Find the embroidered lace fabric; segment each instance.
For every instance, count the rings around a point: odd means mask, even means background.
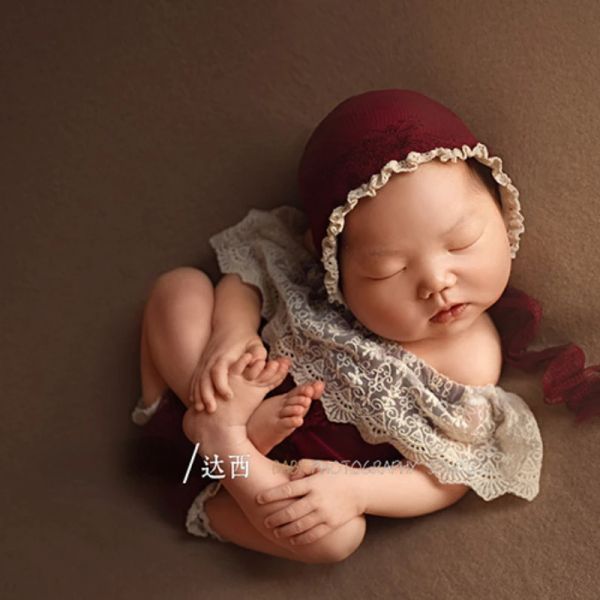
[[[290,372],[297,386],[319,378],[327,383],[321,401],[329,421],[354,424],[367,443],[390,443],[409,460],[426,466],[441,483],[466,484],[487,502],[508,492],[531,501],[538,493],[543,451],[542,439],[534,415],[521,397],[494,385],[467,386],[451,380],[397,343],[378,336],[363,326],[344,305],[330,303],[324,283],[324,267],[303,247],[302,238],[307,226],[306,216],[296,207],[282,206],[269,211],[252,209],[242,221],[210,238],[222,273],[237,273],[244,282],[255,285],[262,293],[262,315],[267,321],[261,335],[270,348],[270,357],[287,356],[291,358]]]
[[[161,398],[159,397],[154,401],[152,405],[148,406],[144,406],[142,397],[140,397],[136,405],[131,413],[131,417],[133,422],[137,425],[142,426],[148,422],[158,409],[160,402]]]
[[[210,520],[205,510],[205,502],[217,494],[222,485],[221,481],[217,481],[209,484],[202,490],[194,500],[188,511],[186,519],[186,529],[190,534],[201,537],[210,537],[224,543],[229,543],[229,541],[220,536],[210,525]]]

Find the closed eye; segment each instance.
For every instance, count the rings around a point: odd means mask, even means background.
[[[466,245],[454,249],[450,249],[450,252],[456,252],[465,250],[473,246],[481,237],[481,235],[480,235],[472,242]]]
[[[380,281],[388,279],[395,276],[396,275],[405,271],[407,267],[405,267],[400,270],[396,272],[386,276],[382,277],[365,277],[368,279],[374,281]]]

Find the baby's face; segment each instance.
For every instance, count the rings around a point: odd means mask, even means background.
[[[340,287],[346,303],[357,319],[374,333],[399,342],[409,342],[450,336],[464,331],[500,297],[509,279],[511,264],[509,240],[499,207],[490,193],[475,177],[463,161],[443,163],[437,159],[420,165],[415,172],[394,175],[375,197],[363,197],[346,217],[344,229],[339,238]],[[434,322],[430,319],[446,304],[468,303],[462,314],[445,323]]]

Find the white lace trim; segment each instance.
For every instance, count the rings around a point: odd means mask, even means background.
[[[526,403],[518,396],[495,386],[467,386],[451,380],[397,343],[378,336],[366,328],[344,307],[329,303],[324,284],[324,267],[303,247],[303,234],[307,226],[306,216],[295,207],[283,206],[269,211],[252,210],[241,222],[210,238],[209,242],[216,251],[221,273],[238,273],[243,281],[257,286],[263,295],[262,314],[268,321],[260,334],[269,347],[269,357],[291,357],[290,373],[298,386],[319,379],[326,383],[321,400],[328,421],[354,424],[365,441],[374,444],[389,442],[410,461],[427,466],[441,483],[461,483],[470,487],[486,501],[509,492],[531,501],[538,493],[543,451],[542,439],[535,418]]]
[[[137,425],[142,426],[146,424],[156,412],[160,403],[161,397],[160,395],[151,406],[146,407],[143,402],[143,398],[141,396],[138,400],[136,405],[131,413],[131,418],[133,422]]]
[[[200,492],[193,502],[188,511],[186,519],[186,528],[189,533],[193,535],[206,538],[211,537],[217,540],[225,543],[229,543],[229,541],[220,536],[210,525],[210,520],[205,510],[205,502],[216,495],[222,486],[222,481],[216,481],[211,483]]]
[[[482,142],[471,148],[467,145],[452,149],[439,147],[424,153],[410,152],[404,160],[400,161],[393,160],[388,162],[379,173],[372,175],[369,181],[348,193],[346,203],[332,210],[326,235],[322,241],[322,261],[325,271],[325,286],[330,302],[346,306],[339,285],[339,270],[337,260],[337,237],[343,230],[346,215],[355,207],[359,199],[366,196],[374,197],[378,189],[382,188],[394,173],[415,171],[419,165],[438,158],[443,162],[462,160],[473,157],[483,164],[491,168],[493,177],[499,183],[503,214],[510,245],[511,258],[515,258],[518,250],[520,237],[524,230],[524,218],[522,214],[518,191],[502,168],[502,160],[496,156],[488,157],[488,149]]]

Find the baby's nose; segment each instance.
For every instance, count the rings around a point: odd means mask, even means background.
[[[431,267],[421,269],[419,273],[418,294],[421,299],[428,299],[432,294],[439,293],[453,286],[456,282],[456,276],[444,265],[441,262],[437,265],[432,265]]]

